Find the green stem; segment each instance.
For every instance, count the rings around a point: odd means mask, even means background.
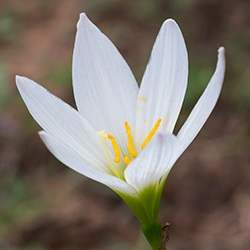
[[[158,223],[152,223],[154,224],[150,224],[143,227],[143,232],[150,245],[152,249],[153,250],[164,250],[162,249],[163,237],[162,228],[160,224]]]
[[[143,232],[146,239],[150,245],[152,250],[166,250],[166,243],[169,239],[169,233],[170,223],[167,222],[163,227],[158,223],[154,223],[146,225],[143,228]]]

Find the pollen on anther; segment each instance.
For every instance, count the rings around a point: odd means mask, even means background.
[[[143,142],[141,146],[141,149],[144,149],[146,145],[150,142],[152,138],[155,134],[159,128],[162,121],[162,120],[160,117],[155,123],[152,128],[147,135]]]
[[[130,165],[129,164],[131,161],[127,155],[124,156],[124,161],[126,165]]]
[[[125,125],[125,128],[127,136],[127,141],[128,139],[127,145],[128,151],[130,155],[132,158],[136,158],[138,154],[136,148],[134,140],[131,129],[128,122],[126,121],[124,125]]]
[[[111,142],[113,148],[114,154],[114,162],[116,163],[120,163],[121,159],[121,153],[120,148],[117,142],[116,141],[115,137],[111,134],[107,134],[107,140],[108,138]]]

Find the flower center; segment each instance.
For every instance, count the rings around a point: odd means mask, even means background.
[[[101,136],[110,141],[113,151],[114,157],[113,161],[117,164],[124,162],[126,166],[137,157],[138,153],[135,142],[133,134],[130,126],[128,122],[126,121],[125,120],[124,127],[126,132],[127,138],[127,148],[128,154],[123,154],[121,149],[116,139],[111,133],[107,133],[103,131],[100,134]],[[162,121],[163,120],[159,118],[148,133],[142,143],[140,147],[142,151],[146,146],[152,139],[153,137],[156,133],[159,128]]]

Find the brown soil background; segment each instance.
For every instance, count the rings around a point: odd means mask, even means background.
[[[0,250],[70,250],[133,249],[139,236],[137,222],[123,203],[108,189],[99,184],[85,178],[64,167],[49,154],[37,135],[38,127],[29,115],[17,92],[14,81],[15,74],[25,75],[41,83],[63,99],[74,105],[71,84],[71,60],[76,24],[80,12],[85,11],[88,15],[115,43],[129,63],[139,80],[141,79],[153,42],[161,24],[168,16],[177,20],[183,31],[189,52],[190,64],[190,85],[179,125],[181,124],[207,83],[215,64],[217,47],[225,45],[227,52],[227,73],[222,95],[214,112],[195,141],[184,154],[170,173],[164,194],[161,211],[162,221],[171,221],[170,239],[168,243],[168,250],[250,250],[250,157],[249,153],[250,137],[249,115],[250,99],[250,2],[246,0],[235,1],[231,0],[212,1],[198,0],[172,1],[154,0],[123,1],[115,0],[53,0],[12,0],[8,1],[0,0]]]

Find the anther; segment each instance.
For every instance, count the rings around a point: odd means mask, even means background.
[[[124,161],[126,165],[129,165],[130,161],[131,162],[130,158],[126,155],[124,157]]]
[[[114,154],[114,161],[115,163],[119,163],[121,160],[121,153],[120,148],[117,142],[116,141],[115,137],[111,134],[107,134],[107,140],[108,138],[111,142],[113,148]]]
[[[131,130],[131,129],[128,122],[126,121],[124,125],[125,125],[125,128],[127,136],[128,143],[127,144],[128,151],[130,155],[132,158],[136,158],[138,154],[136,148],[133,137]]]
[[[153,126],[152,128],[147,135],[143,142],[141,146],[141,149],[144,149],[146,145],[150,142],[152,138],[155,134],[160,126],[162,119],[159,118]]]

